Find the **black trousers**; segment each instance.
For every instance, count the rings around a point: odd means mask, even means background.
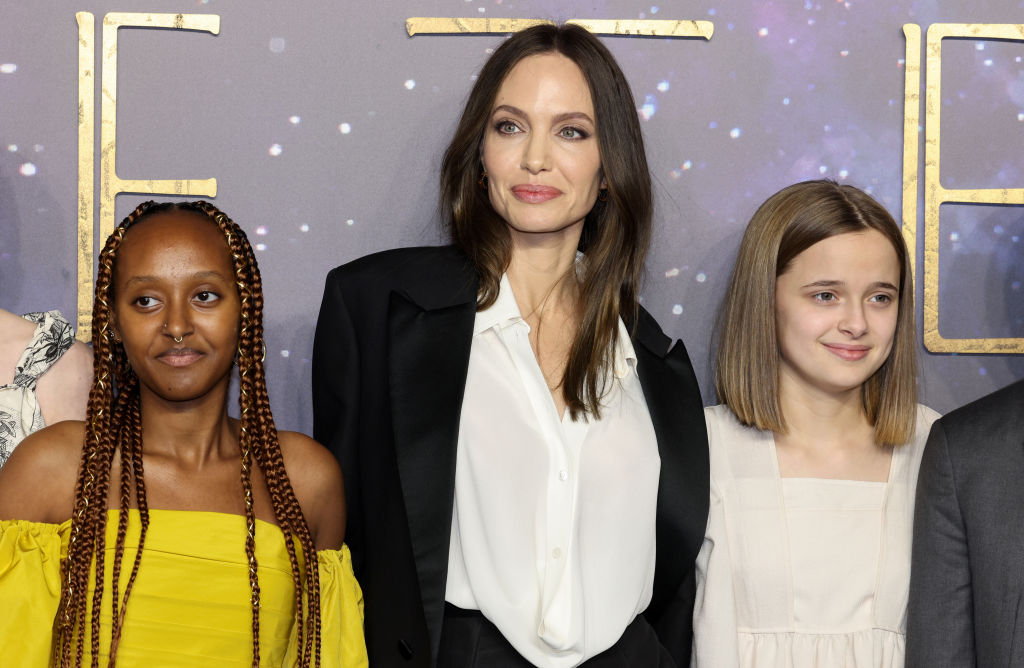
[[[502,635],[498,629],[478,611],[465,610],[446,603],[438,657],[438,668],[531,668],[532,664],[522,657]],[[642,616],[638,617],[627,626],[619,640],[609,649],[581,664],[587,668],[677,668],[674,662],[658,640],[653,630]]]

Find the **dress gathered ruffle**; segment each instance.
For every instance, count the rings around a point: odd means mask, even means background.
[[[849,633],[757,632],[738,632],[737,637],[739,648],[740,665],[744,668],[789,668],[793,666],[804,668],[904,668],[905,635],[891,630],[872,628]]]

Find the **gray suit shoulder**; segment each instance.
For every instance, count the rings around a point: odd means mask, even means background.
[[[1024,438],[1024,381],[1018,381],[952,411],[938,420],[937,425],[944,431],[951,454],[959,448],[992,447],[990,443],[1003,441],[1009,438],[1018,442]]]
[[[948,413],[942,419],[943,424],[948,428],[954,424],[967,423],[988,419],[994,422],[1004,422],[1018,413],[1024,408],[1024,380],[1021,380],[993,392]]]

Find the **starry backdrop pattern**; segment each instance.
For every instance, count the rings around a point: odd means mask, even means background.
[[[715,403],[710,362],[716,313],[746,221],[769,194],[794,181],[824,177],[863,187],[901,221],[905,54],[902,25],[945,22],[1024,23],[1024,2],[1014,0],[907,1],[718,0],[711,2],[432,0],[388,3],[154,0],[143,8],[149,12],[215,13],[221,17],[221,34],[130,28],[119,31],[117,173],[122,178],[218,178],[216,203],[248,232],[261,266],[266,294],[267,360],[272,404],[279,427],[310,432],[311,342],[326,273],[334,266],[371,252],[397,246],[442,243],[436,203],[439,161],[477,72],[503,35],[406,35],[405,20],[413,16],[461,17],[702,19],[714,22],[713,39],[603,37],[627,75],[641,116],[656,195],[655,238],[648,259],[643,301],[669,335],[685,340],[707,403]],[[17,313],[58,308],[73,320],[76,296],[77,38],[76,11],[93,11],[98,27],[105,12],[143,9],[105,1],[2,4],[0,8],[0,306]],[[943,44],[941,181],[945,187],[1024,188],[1024,42],[950,39]],[[1024,207],[943,205],[940,220],[940,332],[947,337],[1024,337]],[[922,400],[942,413],[1024,376],[1023,356],[930,354],[920,345]],[[923,202],[919,205],[917,299],[921,302]],[[117,197],[118,221],[143,197],[127,194]]]

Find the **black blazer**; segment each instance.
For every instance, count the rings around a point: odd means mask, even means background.
[[[948,414],[934,423],[923,456],[917,488],[907,626],[907,668],[998,668],[1024,666],[1024,381],[1020,381]]]
[[[316,331],[313,356],[314,436],[338,457],[344,473],[348,516],[346,538],[365,599],[365,630],[371,666],[434,666],[441,632],[452,519],[457,438],[475,316],[478,279],[471,263],[454,247],[427,247],[392,250],[368,256],[334,269],[328,277]],[[644,311],[632,326],[639,375],[657,437],[661,461],[656,530],[657,553],[653,600],[644,614],[680,667],[689,663],[694,590],[694,562],[705,532],[709,496],[707,440],[700,393],[683,344],[672,346],[651,316]]]

